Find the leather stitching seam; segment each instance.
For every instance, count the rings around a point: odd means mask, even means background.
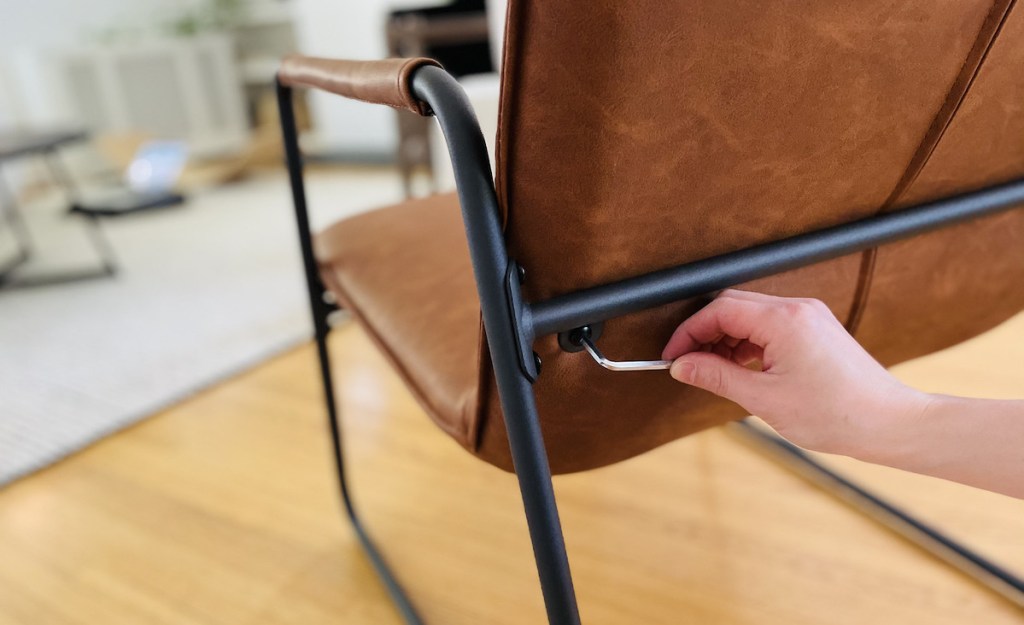
[[[912,185],[923,170],[959,111],[1015,5],[1018,0],[1007,0],[1000,11],[999,2],[995,5],[983,24],[976,39],[940,108],[910,160],[906,169],[887,199],[874,214],[882,214],[892,207]],[[869,297],[875,271],[878,247],[863,251],[854,299],[845,326],[849,334],[855,334],[863,317]],[[977,53],[977,59],[971,68],[971,60]]]

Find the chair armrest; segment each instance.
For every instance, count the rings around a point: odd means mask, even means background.
[[[316,88],[345,97],[371,103],[382,104],[424,115],[430,115],[430,107],[416,98],[411,89],[411,78],[416,70],[427,65],[440,66],[438,62],[425,58],[400,58],[370,61],[337,60],[297,55],[290,55],[283,60],[277,75],[279,83],[286,86]]]

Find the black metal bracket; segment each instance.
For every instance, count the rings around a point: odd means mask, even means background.
[[[532,349],[533,337],[529,306],[525,302],[522,296],[521,285],[525,279],[525,273],[515,261],[511,261],[506,272],[505,281],[509,312],[514,333],[515,332],[518,361],[523,373],[531,383],[536,381],[540,371],[540,359]]]

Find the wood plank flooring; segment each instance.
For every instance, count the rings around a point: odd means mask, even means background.
[[[21,625],[98,624],[391,624],[400,622],[339,511],[312,348],[292,351],[0,491],[0,623]],[[723,430],[692,436],[620,465],[555,480],[585,624],[821,624],[906,623],[999,625],[1024,621],[1022,612],[755,453]],[[357,326],[348,323],[331,336],[355,488],[370,527],[430,624],[542,624],[543,610],[514,478],[471,458],[430,423]],[[848,461],[834,461],[1024,575],[1024,502],[939,481]],[[1024,396],[1024,321],[1023,315],[970,344],[898,368],[899,375],[918,385],[945,392],[989,396]]]

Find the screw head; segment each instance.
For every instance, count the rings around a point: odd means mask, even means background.
[[[538,374],[540,373],[542,366],[542,361],[539,355],[535,352],[533,352],[534,363]]]
[[[520,284],[524,283],[526,279],[526,271],[524,267],[517,265],[517,270],[518,280]]]

